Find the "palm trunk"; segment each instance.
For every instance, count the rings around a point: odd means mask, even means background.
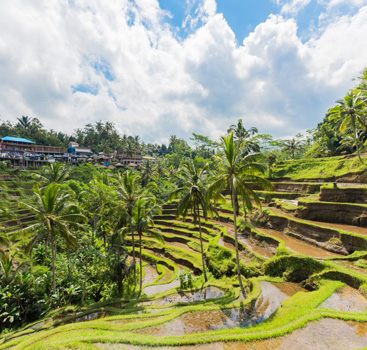
[[[70,254],[69,247],[67,247],[67,260],[68,274],[69,279],[71,276],[70,261]]]
[[[135,289],[137,284],[136,271],[136,263],[135,248],[135,244],[134,231],[132,234],[132,240],[133,256],[133,260],[134,276],[134,291]]]
[[[361,157],[359,148],[357,134],[356,129],[354,133],[355,140],[357,151],[358,156],[362,164],[364,164],[364,163]]]
[[[55,238],[53,232],[51,232],[51,239],[52,257],[52,278],[53,290],[53,294],[57,293],[56,292],[56,287],[55,270],[55,243],[56,245]]]
[[[142,291],[142,287],[143,279],[142,281],[143,276],[142,265],[142,243],[141,232],[139,232],[139,243],[140,259],[140,287],[138,297],[139,299],[141,296]]]
[[[86,283],[88,271],[88,258],[86,259],[85,272],[83,284],[82,297],[82,305],[84,305],[86,290]]]
[[[199,231],[200,235],[201,254],[202,257],[203,271],[205,283],[208,281],[205,264],[204,254],[203,241],[202,236],[201,221],[200,217],[200,213],[198,210]]]
[[[246,294],[243,286],[241,273],[240,266],[239,250],[238,246],[238,242],[237,223],[237,216],[236,211],[237,210],[233,209],[234,219],[234,224],[235,240],[236,256],[237,272],[240,286],[243,297],[245,298],[246,297],[245,293]],[[235,202],[233,194],[232,195],[232,203],[234,209],[235,203]]]

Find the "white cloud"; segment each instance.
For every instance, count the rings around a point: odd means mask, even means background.
[[[186,0],[187,6],[187,15],[182,25],[183,28],[190,28],[190,30],[194,30],[199,26],[208,22],[211,18],[215,16],[217,9],[216,0]]]
[[[98,0],[77,0],[66,2],[51,0],[47,2],[13,0],[3,4],[0,18],[0,118],[13,120],[22,115],[39,117],[46,127],[71,132],[75,128],[100,119],[113,121],[122,132],[140,134],[147,141],[162,140],[173,134],[188,138],[192,132],[218,137],[240,117],[244,117],[247,127],[256,126],[262,131],[279,136],[290,135],[315,126],[322,118],[327,108],[349,88],[355,84],[351,81],[367,64],[367,48],[365,36],[367,32],[367,5],[353,15],[328,17],[322,32],[304,44],[297,34],[297,23],[295,19],[286,19],[279,15],[272,15],[266,22],[262,23],[238,46],[234,34],[222,14],[217,14],[215,0],[196,1],[191,24],[199,27],[184,40],[178,39],[164,19],[167,13],[161,10],[157,0],[112,0],[105,2]],[[288,6],[300,9],[301,1],[287,2]],[[92,93],[82,92],[88,87]]]
[[[359,7],[367,4],[366,0],[319,0],[320,3],[326,5],[329,11],[332,8],[342,5],[354,6]]]
[[[296,15],[303,9],[308,5],[310,4],[312,0],[290,0],[286,1],[276,0],[277,4],[282,6],[281,13],[284,14],[289,14],[294,16]]]

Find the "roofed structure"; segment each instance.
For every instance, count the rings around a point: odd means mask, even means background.
[[[34,144],[36,143],[32,141],[24,138],[14,137],[10,136],[6,136],[0,139],[3,141],[7,141],[11,142],[24,143]]]

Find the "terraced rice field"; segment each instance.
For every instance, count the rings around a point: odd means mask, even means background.
[[[315,186],[305,186],[295,182],[277,186],[275,190],[263,197],[267,202],[252,215],[253,229],[240,233],[240,247],[241,269],[247,293],[245,297],[241,295],[235,271],[234,229],[228,203],[220,211],[219,216],[203,222],[203,234],[206,263],[210,277],[207,283],[203,282],[198,228],[194,225],[190,217],[183,222],[176,219],[174,204],[167,204],[155,223],[162,233],[164,243],[143,236],[143,296],[136,300],[111,300],[80,308],[71,307],[58,310],[19,331],[0,337],[0,349],[147,349],[153,347],[168,349],[352,349],[367,347],[367,277],[363,263],[367,256],[367,227],[311,220],[297,205],[298,201],[311,200],[316,202]],[[25,211],[17,211],[17,195],[7,194],[7,200],[12,201],[17,218],[4,224],[9,231],[32,221]],[[190,271],[194,279],[194,288],[187,290],[180,288],[179,273],[184,270]]]

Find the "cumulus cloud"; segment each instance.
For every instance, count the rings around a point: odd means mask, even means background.
[[[366,0],[319,0],[320,3],[326,5],[328,9],[329,9],[342,5],[354,6],[358,7],[361,6],[366,5]]]
[[[190,28],[190,30],[194,30],[201,25],[208,22],[208,20],[212,18],[216,13],[217,7],[215,0],[186,0],[187,6],[187,15],[182,25],[183,28]]]
[[[240,117],[244,117],[247,127],[256,126],[262,131],[279,136],[288,136],[315,126],[322,118],[328,107],[355,83],[351,82],[365,66],[367,61],[367,46],[365,42],[367,6],[361,6],[355,14],[330,18],[324,29],[307,42],[302,42],[298,35],[297,20],[273,14],[262,23],[239,45],[233,32],[223,15],[217,13],[215,0],[189,1],[187,25],[195,30],[185,39],[177,38],[173,28],[166,22],[167,13],[161,9],[157,0],[111,0],[103,3],[99,0],[70,0],[66,2],[51,0],[47,2],[13,0],[3,4],[0,16],[0,118],[14,120],[22,114],[40,118],[46,127],[68,132],[87,123],[102,119],[115,122],[121,132],[140,135],[146,141],[163,141],[173,134],[188,138],[192,132],[201,133],[217,138]],[[308,3],[294,0],[287,3],[290,12]]]
[[[312,0],[294,0],[286,1],[276,0],[276,1],[278,5],[282,6],[281,13],[284,14],[289,14],[294,16],[296,15],[303,9],[308,5],[310,4]]]

